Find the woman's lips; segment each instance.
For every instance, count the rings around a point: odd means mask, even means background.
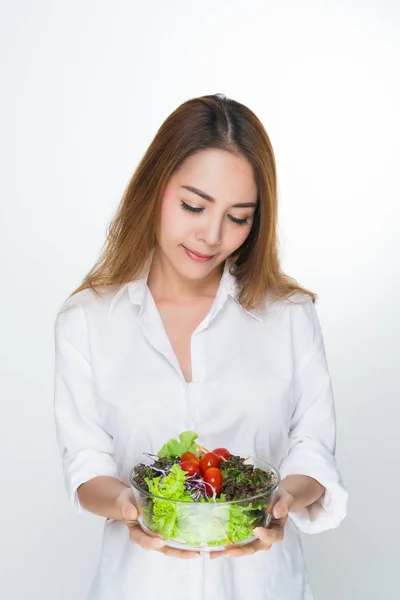
[[[198,262],[206,262],[212,259],[214,255],[206,255],[200,254],[191,250],[182,245],[183,248],[188,257]]]

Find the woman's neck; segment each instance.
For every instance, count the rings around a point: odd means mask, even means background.
[[[161,251],[155,250],[153,260],[150,269],[147,284],[153,297],[156,302],[164,301],[179,304],[186,304],[191,303],[196,300],[215,297],[219,286],[223,269],[223,264],[219,266],[206,277],[201,279],[191,280],[184,277],[175,269]]]

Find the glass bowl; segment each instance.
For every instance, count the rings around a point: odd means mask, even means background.
[[[167,546],[184,550],[218,551],[246,544],[257,539],[253,532],[254,528],[260,526],[265,527],[269,524],[271,517],[271,509],[276,500],[276,496],[280,482],[280,473],[269,463],[250,456],[244,462],[272,474],[271,487],[266,491],[245,499],[227,501],[223,502],[219,501],[200,502],[170,499],[155,495],[139,487],[134,478],[134,468],[130,470],[129,478],[130,484],[138,514],[138,522],[147,535],[162,537],[165,541]],[[149,465],[154,463],[149,457],[139,463]],[[157,515],[156,523],[152,516]]]

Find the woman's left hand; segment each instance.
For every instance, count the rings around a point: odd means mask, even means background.
[[[274,543],[282,541],[284,536],[284,527],[288,517],[288,514],[294,503],[294,499],[292,495],[284,489],[280,487],[277,499],[272,509],[272,517],[268,527],[258,527],[254,530],[254,534],[258,537],[258,540],[240,547],[236,547],[228,548],[224,551],[210,552],[210,559],[214,559],[222,556],[233,557],[238,557],[250,555],[261,550],[269,550]]]

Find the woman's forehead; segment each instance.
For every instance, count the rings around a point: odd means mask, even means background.
[[[232,205],[239,203],[257,202],[257,189],[251,164],[243,157],[223,150],[209,149],[195,154],[186,160],[172,178],[171,185],[189,194],[213,203],[228,203]]]

